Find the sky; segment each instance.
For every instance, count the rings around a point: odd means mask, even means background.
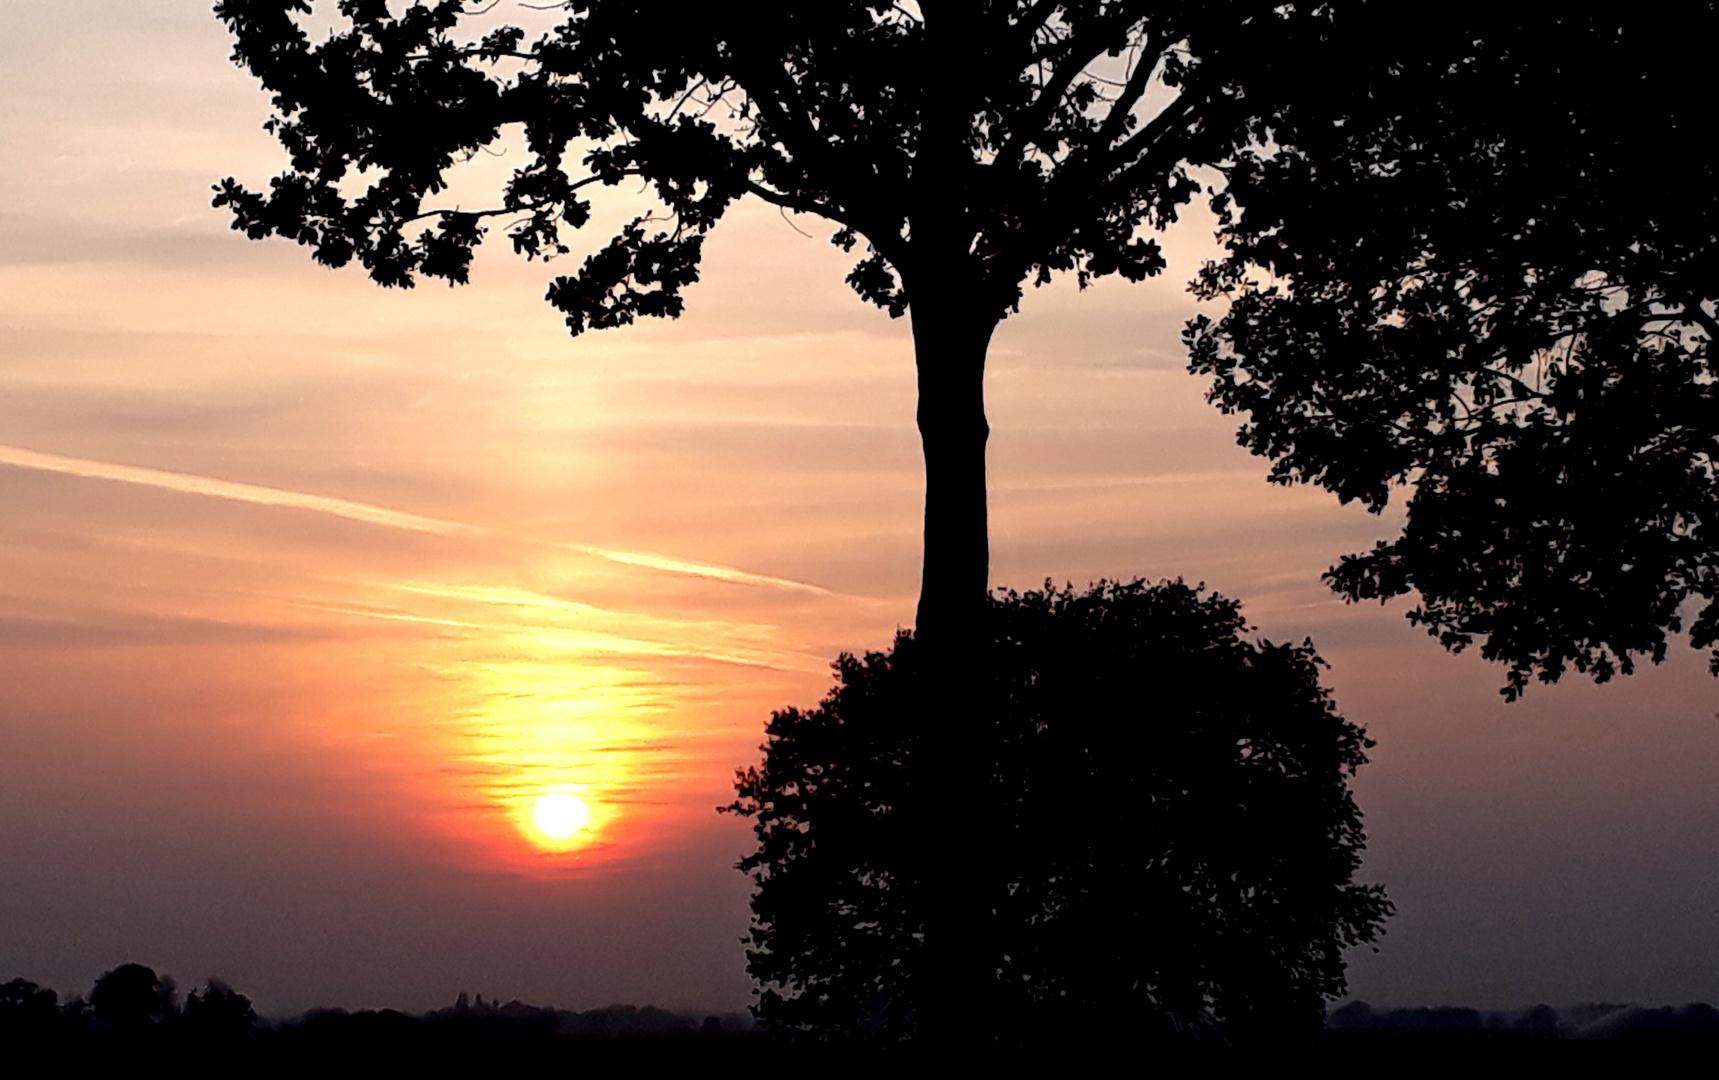
[[[742,202],[715,232],[684,318],[571,338],[541,296],[552,269],[485,247],[469,287],[382,291],[356,270],[326,271],[287,241],[246,242],[209,203],[211,183],[229,174],[257,187],[284,164],[261,124],[269,109],[203,0],[9,0],[0,7],[0,810],[0,972],[78,994],[102,971],[135,959],[191,985],[221,977],[279,1016],[316,1006],[435,1008],[463,991],[578,1009],[626,1001],[700,1010],[744,1008],[748,825],[714,810],[731,799],[734,769],[754,762],[770,710],[818,701],[838,652],[882,648],[914,615],[922,492],[908,327],[854,298],[822,225]],[[1393,534],[1397,509],[1376,518],[1315,490],[1272,487],[1184,367],[1178,329],[1198,309],[1183,285],[1211,249],[1210,220],[1196,213],[1166,238],[1171,271],[1144,285],[1060,283],[1033,293],[996,335],[988,375],[994,585],[1180,577],[1241,600],[1260,637],[1316,642],[1341,711],[1379,741],[1354,787],[1371,838],[1361,879],[1386,883],[1398,910],[1377,950],[1351,954],[1351,993],[1376,1005],[1719,1001],[1718,687],[1694,651],[1603,687],[1571,679],[1505,706],[1502,669],[1442,651],[1391,607],[1343,605],[1318,580],[1335,558]],[[535,815],[547,795],[578,797],[591,819],[570,837],[548,836]],[[634,196],[621,190],[579,242],[599,244]],[[472,191],[510,165],[480,160]]]

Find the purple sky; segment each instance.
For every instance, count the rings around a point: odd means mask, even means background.
[[[261,92],[228,62],[229,45],[204,0],[8,0],[0,20],[0,829],[0,979],[23,975],[71,994],[112,965],[139,959],[192,984],[217,974],[277,1014],[321,1004],[434,1007],[465,991],[577,1008],[623,1000],[706,1009],[744,1006],[745,824],[713,814],[773,708],[817,700],[836,651],[881,647],[913,615],[921,490],[907,327],[860,303],[842,283],[849,259],[760,204],[742,204],[718,231],[683,320],[570,339],[540,296],[550,271],[486,249],[469,288],[382,292],[355,271],[327,272],[287,242],[247,243],[208,204],[210,183],[232,172],[255,186],[280,167]],[[1272,488],[1183,369],[1177,331],[1194,307],[1181,285],[1210,248],[1203,218],[1170,236],[1171,273],[1150,284],[1036,291],[996,338],[989,384],[995,584],[1182,576],[1240,598],[1265,637],[1316,639],[1342,709],[1381,742],[1356,786],[1372,839],[1364,878],[1386,882],[1400,909],[1378,952],[1353,957],[1353,991],[1376,1004],[1719,1000],[1717,690],[1697,653],[1599,689],[1573,680],[1504,707],[1501,670],[1443,652],[1390,609],[1344,607],[1317,580],[1324,567],[1393,527],[1315,491]],[[551,842],[531,822],[536,798],[576,792],[594,817],[571,842]]]

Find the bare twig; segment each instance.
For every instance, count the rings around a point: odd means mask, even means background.
[[[778,206],[779,214],[784,222],[788,224],[792,229],[804,237],[809,239],[813,239],[812,235],[799,227],[788,217],[787,208],[782,206]]]

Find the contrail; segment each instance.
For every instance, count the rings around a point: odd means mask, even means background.
[[[445,535],[467,535],[492,534],[494,530],[407,513],[349,500],[172,472],[64,457],[0,445],[0,464],[90,478],[154,487],[172,491],[269,506],[303,509],[381,526]]]
[[[159,488],[176,492],[262,505],[307,510],[379,526],[440,535],[497,535],[495,529],[414,514],[350,500],[160,470],[66,457],[0,445],[0,465]],[[624,551],[574,544],[557,545],[616,563],[737,584],[760,585],[830,596],[827,589],[801,582],[752,573],[721,565],[681,560],[648,553]]]
[[[832,595],[829,590],[819,586],[787,579],[756,574],[721,565],[687,561],[646,553],[632,552],[569,544],[565,546],[617,563],[713,579],[732,583],[762,585],[808,592],[819,595]]]

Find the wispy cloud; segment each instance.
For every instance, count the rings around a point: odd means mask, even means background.
[[[819,595],[831,595],[829,590],[815,585],[782,578],[756,574],[721,565],[676,559],[649,553],[623,551],[578,545],[564,545],[576,550],[617,563],[741,584],[762,585],[808,592]]]
[[[310,610],[371,619],[417,623],[469,630],[483,630],[489,628],[482,624],[468,621],[434,617],[364,606],[334,604],[307,599],[291,600],[293,606]]]
[[[351,500],[188,474],[74,458],[0,445],[0,465],[123,483],[259,505],[311,511],[383,527],[443,535],[497,535],[496,529],[429,517]],[[770,587],[830,596],[829,590],[812,584],[744,571],[723,565],[674,558],[655,554],[568,543],[556,545],[615,563],[736,584]]]
[[[562,651],[623,654],[702,659],[783,670],[822,671],[828,664],[824,658],[784,648],[774,640],[775,627],[759,624],[698,620],[616,611],[517,588],[413,582],[356,582],[352,584],[441,601],[515,609],[517,618],[486,616],[476,622],[402,614],[398,609],[348,603],[339,607],[320,603],[300,605],[350,615],[418,621],[512,635],[515,642]]]
[[[445,535],[473,535],[494,533],[488,529],[337,498],[180,473],[53,455],[0,445],[0,465],[60,473],[85,478],[111,481],[260,505],[302,509],[385,527]]]

